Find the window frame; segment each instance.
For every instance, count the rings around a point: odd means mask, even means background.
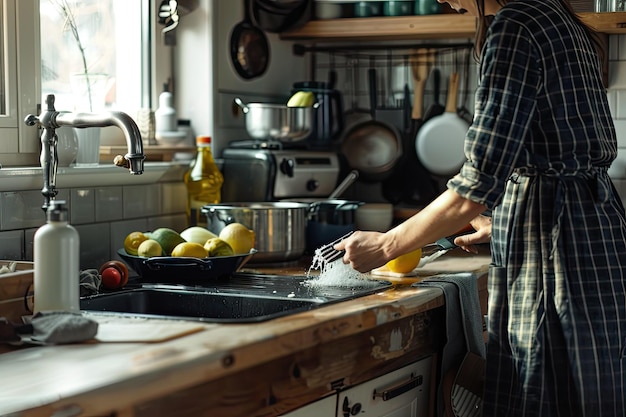
[[[7,107],[5,115],[0,115],[0,166],[39,166],[40,148],[40,130],[24,124],[24,118],[29,114],[40,114],[42,109],[41,68],[39,6],[39,0],[0,0],[3,13],[1,26],[4,58],[3,66],[4,74],[3,87],[7,96]],[[156,54],[163,53],[156,36],[156,8],[151,0],[140,0],[142,9],[150,12],[142,13],[141,30],[142,55],[141,106],[146,107],[153,107],[155,86],[154,87]]]

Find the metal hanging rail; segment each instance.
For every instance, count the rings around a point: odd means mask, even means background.
[[[418,48],[436,49],[445,50],[456,50],[468,48],[473,48],[474,44],[470,42],[462,43],[431,43],[382,45],[354,45],[332,46],[311,46],[300,44],[294,44],[292,48],[293,54],[297,56],[302,56],[308,53],[323,53],[346,54],[354,55],[357,52],[368,52],[396,50],[408,50]]]

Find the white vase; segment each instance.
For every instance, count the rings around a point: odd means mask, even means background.
[[[87,74],[81,73],[71,75],[71,84],[74,101],[74,111],[79,112],[96,113],[104,111],[105,107],[105,100],[108,84],[108,75],[104,74],[92,73]],[[75,128],[78,145],[78,151],[76,157],[76,167],[99,165],[100,131],[101,127],[91,127],[89,128]]]
[[[90,128],[74,128],[77,137],[78,149],[76,156],[76,167],[94,166],[99,164],[100,135],[101,127],[92,127]]]
[[[104,110],[105,104],[105,100],[108,84],[108,75],[96,73],[90,74],[77,73],[71,76],[70,81],[74,103],[74,110],[81,112],[88,112],[92,113]]]
[[[57,144],[58,166],[63,167],[67,167],[75,160],[78,150],[78,144],[76,135],[74,129],[67,127],[56,128]]]

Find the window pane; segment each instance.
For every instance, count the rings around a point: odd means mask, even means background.
[[[103,108],[133,112],[141,106],[141,6],[143,2],[136,0],[40,0],[42,79],[42,104],[48,94],[55,94],[55,106],[57,110],[99,111]]]
[[[0,0],[0,23],[2,23],[2,28],[0,28],[0,115],[6,115],[6,104],[7,96],[6,92],[5,73],[5,58],[4,56],[6,51],[4,50],[5,40],[4,31],[1,29],[4,28],[4,1]]]

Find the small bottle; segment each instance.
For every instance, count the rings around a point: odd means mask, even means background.
[[[38,229],[34,236],[34,312],[50,310],[73,311],[79,311],[80,241],[78,231],[68,223],[68,212],[65,201],[59,200],[51,200],[47,210],[47,223]]]
[[[173,96],[164,86],[164,90],[159,97],[159,106],[155,112],[155,127],[157,136],[161,132],[174,132],[178,131],[176,110],[173,106]]]
[[[218,204],[221,200],[221,188],[224,180],[223,176],[215,162],[211,149],[211,136],[197,136],[196,140],[197,152],[196,158],[190,163],[190,167],[184,175],[184,180],[188,192],[187,209],[187,218],[189,226],[196,226],[194,225],[206,226],[206,219],[202,217],[201,209],[204,205],[211,204]]]

